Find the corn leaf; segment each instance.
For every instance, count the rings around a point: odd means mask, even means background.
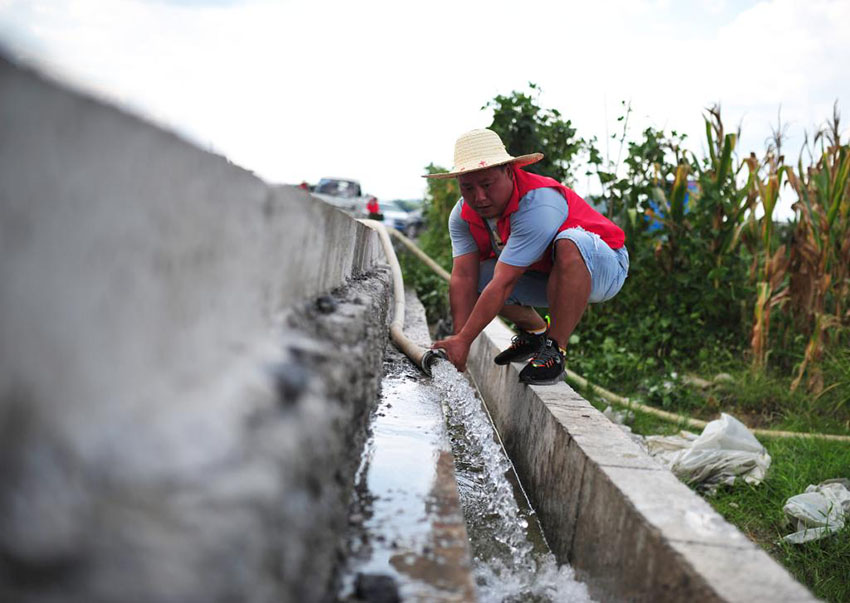
[[[705,119],[705,123],[707,142],[712,166],[716,165],[717,160],[713,137],[711,124],[709,120]]]
[[[684,215],[684,207],[685,197],[687,193],[687,177],[688,169],[686,164],[682,164],[677,167],[670,203],[670,215],[673,222],[678,224],[682,222]]]
[[[718,184],[725,182],[730,169],[732,152],[736,144],[737,136],[736,134],[727,134],[725,137],[716,180]]]
[[[848,175],[850,172],[850,153],[848,153],[848,147],[841,147],[839,154],[839,166],[836,175],[835,182],[832,188],[832,195],[827,216],[827,221],[830,226],[832,225],[838,212],[842,200],[847,187]]]

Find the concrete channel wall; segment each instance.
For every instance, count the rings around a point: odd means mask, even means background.
[[[703,500],[647,455],[637,444],[566,384],[533,388],[518,382],[519,364],[500,368],[491,359],[509,344],[513,333],[497,319],[475,341],[469,358],[469,371],[481,393],[558,560],[573,565],[579,578],[587,583],[592,596],[601,601],[692,601],[767,602],[815,601],[811,594],[765,553],[719,515]]]
[[[375,402],[386,335],[390,277],[376,235],[349,217],[290,187],[271,187],[241,168],[121,111],[45,79],[0,58],[0,477],[0,601],[324,601],[329,595],[366,419]]]

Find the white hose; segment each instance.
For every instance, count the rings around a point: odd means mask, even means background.
[[[405,299],[402,272],[386,228],[381,222],[368,219],[357,220],[375,231],[378,235],[392,273],[394,301],[393,312],[393,318],[389,328],[390,338],[399,350],[407,356],[428,375],[431,375],[430,367],[437,358],[445,357],[442,351],[422,348],[406,337],[403,331],[405,316]]]

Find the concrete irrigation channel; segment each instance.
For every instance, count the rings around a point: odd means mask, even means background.
[[[518,384],[516,366],[497,367],[490,359],[511,337],[504,325],[494,321],[473,345],[468,372],[500,436],[477,440],[503,443],[519,479],[507,489],[519,494],[516,508],[493,503],[506,487],[477,481],[485,470],[471,472],[460,432],[472,432],[472,415],[452,413],[461,405],[444,402],[467,382],[451,380],[437,362],[433,381],[387,347],[393,300],[392,272],[376,232],[294,188],[270,186],[239,167],[151,124],[0,58],[0,284],[0,601],[325,601],[398,595],[404,600],[492,600],[497,597],[476,568],[476,529],[493,516],[508,515],[529,526],[527,544],[508,534],[491,539],[540,555],[534,565],[555,582],[572,571],[591,597],[599,601],[809,601],[812,595],[565,384],[539,389]],[[352,542],[380,509],[364,497],[365,455],[395,425],[375,423],[382,415],[434,435],[434,449],[393,491],[423,480],[430,528],[395,547],[409,547],[393,562],[392,543],[368,559],[351,557]],[[449,408],[443,418],[408,400],[413,386],[438,389],[430,411]],[[394,580],[413,567],[430,576],[420,590]],[[490,512],[463,502],[470,492]],[[404,524],[412,504],[404,503],[396,512]]]

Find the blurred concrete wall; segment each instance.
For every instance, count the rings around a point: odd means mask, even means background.
[[[345,215],[290,187],[271,187],[248,172],[124,112],[51,82],[0,58],[0,570],[0,599],[22,601],[307,601],[323,599],[328,591],[364,419],[375,399],[384,344],[389,277],[375,236]]]

